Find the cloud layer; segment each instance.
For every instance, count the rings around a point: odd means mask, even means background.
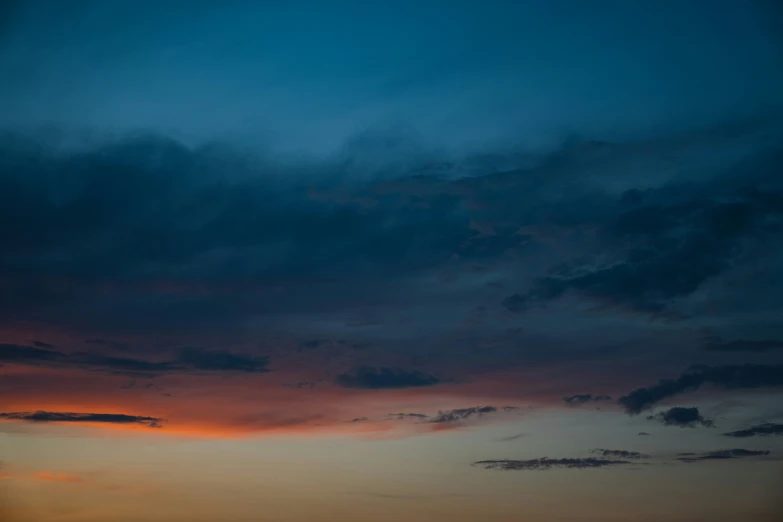
[[[78,352],[68,353],[52,350],[12,344],[0,344],[0,362],[30,365],[40,365],[64,368],[81,368],[104,371],[119,374],[154,376],[158,374],[180,372],[236,372],[259,373],[267,372],[268,358],[251,356],[218,350],[210,350],[198,347],[187,347],[176,350],[175,358],[168,361],[151,361],[134,358],[91,352]]]
[[[701,453],[683,453],[679,454],[677,460],[688,463],[717,460],[721,461],[744,458],[761,457],[767,457],[771,452],[767,450],[728,449],[726,450],[720,450]]]
[[[599,449],[594,449],[590,452],[607,458],[632,459],[646,459],[650,458],[650,456],[640,452],[634,451],[621,450]]]
[[[36,412],[22,412],[0,413],[0,419],[14,421],[40,422],[53,423],[89,423],[130,424],[140,424],[152,427],[159,428],[164,419],[151,417],[121,414],[105,413],[83,413],[61,412],[34,411]]]
[[[632,464],[627,460],[592,458],[567,458],[553,459],[544,457],[542,458],[527,460],[487,460],[474,462],[474,465],[482,467],[486,469],[495,470],[517,471],[528,470],[542,471],[556,468],[579,469],[588,469],[601,468],[621,465]]]
[[[782,183],[777,175],[783,132],[774,117],[612,141],[573,136],[546,150],[487,148],[480,154],[386,155],[383,164],[361,160],[362,151],[405,141],[405,132],[391,131],[365,134],[343,157],[317,160],[248,154],[224,143],[187,144],[158,133],[116,134],[77,144],[28,133],[9,132],[0,141],[0,233],[5,247],[0,255],[0,362],[10,379],[0,390],[8,411],[144,411],[170,421],[167,427],[217,433],[325,429],[389,430],[379,419],[391,412],[435,414],[393,424],[400,431],[470,423],[483,414],[467,404],[610,405],[610,392],[631,415],[698,388],[775,390],[783,381],[774,343],[750,344],[739,312],[772,318],[781,306],[774,275],[781,252],[769,246],[780,231]],[[711,349],[672,323],[702,331],[715,313],[729,342],[712,339]],[[762,322],[758,339],[777,339],[774,321]],[[660,373],[700,363],[676,378],[655,382]],[[765,360],[741,365],[732,354],[757,354]],[[362,394],[371,392],[384,406],[363,403]],[[199,408],[197,397],[209,395],[214,408]],[[601,393],[573,393],[599,384]]]

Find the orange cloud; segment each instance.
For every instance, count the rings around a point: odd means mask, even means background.
[[[78,483],[85,482],[84,478],[74,474],[64,472],[44,471],[40,471],[34,474],[34,480],[40,482],[49,482],[72,483]]]

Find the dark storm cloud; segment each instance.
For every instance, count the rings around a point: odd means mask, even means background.
[[[686,371],[679,377],[675,379],[662,379],[657,384],[647,387],[639,388],[622,397],[618,401],[625,409],[627,413],[633,415],[651,407],[661,401],[687,392],[696,390],[704,385],[710,385],[725,389],[752,389],[783,386],[783,365],[747,365],[706,366],[698,366]]]
[[[529,285],[537,273],[552,278],[563,264],[583,267],[601,262],[633,265],[664,257],[677,258],[681,243],[696,249],[674,278],[678,282],[701,270],[698,256],[720,238],[730,237],[732,263],[746,243],[767,241],[777,207],[774,153],[749,146],[751,166],[738,174],[729,167],[705,168],[711,177],[698,178],[704,154],[693,160],[699,167],[675,160],[688,174],[681,180],[639,176],[619,177],[611,172],[647,160],[645,149],[668,151],[666,143],[617,143],[568,140],[549,154],[491,153],[482,158],[459,158],[417,174],[405,166],[384,177],[332,161],[287,164],[246,156],[218,145],[189,146],[160,136],[121,137],[96,146],[58,149],[10,134],[0,146],[0,242],[0,321],[17,319],[73,327],[120,339],[154,333],[198,335],[200,329],[230,332],[242,327],[265,329],[283,315],[289,328],[313,329],[314,324],[343,324],[346,315],[360,309],[374,318],[382,307],[389,317],[419,307],[440,315],[445,303],[475,308],[478,299],[487,302],[487,317],[503,294],[487,295],[487,285],[474,283],[479,272],[463,272],[478,263],[487,275],[510,287]],[[470,377],[482,357],[493,357],[491,350],[465,358],[450,348],[428,349],[426,362],[397,356],[400,351],[418,352],[420,339],[399,343],[385,342],[384,336],[399,333],[382,324],[367,329],[394,354],[364,341],[338,341],[345,333],[297,331],[301,353],[341,351],[341,368],[354,368],[336,377],[338,386],[368,389],[422,387],[440,384],[443,375]],[[193,350],[148,359],[137,352],[109,353],[118,346],[101,341],[79,354],[32,352],[14,356],[125,374],[156,375],[166,372],[264,372],[270,367],[264,357]],[[620,284],[644,301],[667,285],[658,281],[645,290],[624,279]],[[491,363],[509,368],[531,352],[509,349]],[[426,325],[437,336],[438,322],[424,312],[399,330]],[[713,150],[714,138],[697,135],[671,139],[676,143],[693,140]],[[601,395],[581,394],[564,399],[569,404],[604,401]],[[462,277],[458,286],[437,279],[447,267]],[[554,362],[571,360],[566,350],[545,353]],[[452,299],[444,297],[460,286],[470,289]],[[619,190],[614,184],[645,187],[635,191]],[[634,299],[629,293],[614,300],[628,304]],[[426,363],[427,373],[406,370]]]
[[[142,424],[151,427],[160,427],[163,418],[118,414],[92,413],[57,412],[37,411],[34,412],[24,412],[0,413],[0,419],[34,422],[42,422],[87,423],[135,424]]]
[[[602,225],[602,233],[609,244],[613,244],[623,252],[609,263],[591,262],[567,265],[552,274],[535,280],[532,289],[523,294],[514,294],[504,299],[503,304],[510,311],[521,312],[572,293],[605,305],[621,307],[655,316],[668,316],[669,305],[692,294],[706,282],[728,269],[741,253],[744,238],[774,231],[783,210],[778,201],[779,193],[751,192],[709,199],[693,197],[691,201],[642,204],[627,210],[620,209]],[[655,198],[653,194],[639,194],[640,199]]]
[[[594,449],[590,452],[607,458],[632,459],[645,459],[650,458],[650,456],[639,452],[633,451],[621,450],[599,449]]]
[[[640,432],[636,435],[641,436],[650,436],[650,433],[646,432]]]
[[[406,370],[394,367],[376,367],[362,366],[338,375],[335,382],[340,386],[347,388],[380,389],[390,389],[420,387],[437,385],[442,382],[440,378],[415,370]]]
[[[543,457],[543,458],[527,460],[487,460],[474,462],[473,465],[482,467],[486,469],[495,470],[548,470],[554,468],[583,469],[588,469],[609,467],[618,465],[631,464],[631,461],[625,460],[593,458],[570,458],[554,459]]]
[[[783,436],[783,424],[773,423],[764,423],[752,427],[736,431],[724,433],[723,435],[726,436],[738,438],[742,438],[758,436],[772,436],[774,435]]]
[[[783,350],[783,341],[768,339],[757,340],[737,339],[729,341],[725,341],[718,337],[711,336],[705,339],[703,345],[703,349],[707,351],[720,352],[734,352],[745,353],[768,352],[778,350]]]
[[[123,139],[89,150],[60,153],[16,135],[0,139],[0,237],[4,246],[0,261],[4,292],[0,293],[0,309],[15,316],[52,311],[60,321],[69,314],[69,304],[79,302],[92,312],[78,317],[110,314],[111,321],[162,320],[189,322],[198,315],[213,321],[239,319],[251,311],[279,311],[287,306],[317,308],[336,303],[323,292],[294,292],[258,299],[258,288],[296,278],[315,284],[333,278],[355,278],[375,281],[447,261],[475,232],[469,228],[470,220],[457,197],[443,193],[420,205],[405,198],[387,198],[367,207],[359,197],[312,197],[324,185],[334,187],[338,164],[319,167],[270,165],[213,147],[189,148],[172,140],[151,136]],[[314,169],[317,175],[302,183],[302,174]]]
[[[480,406],[475,407],[456,409],[446,411],[442,411],[425,422],[432,423],[441,423],[456,422],[470,418],[497,412],[499,408],[492,406]]]
[[[269,361],[267,357],[256,357],[224,351],[192,347],[180,348],[173,360],[158,362],[126,357],[119,357],[107,354],[91,352],[79,352],[69,353],[11,344],[0,344],[0,362],[30,365],[42,365],[65,368],[69,367],[99,370],[113,373],[143,376],[152,376],[169,372],[265,372],[269,371],[266,367]]]
[[[31,341],[35,347],[49,349],[54,349],[55,347],[51,344],[44,342],[36,340]]]
[[[677,460],[688,463],[715,460],[728,460],[741,458],[758,457],[764,457],[770,455],[771,452],[767,450],[728,449],[726,450],[720,450],[701,453],[683,453],[678,455]]]
[[[3,173],[6,189],[3,195],[3,237],[17,253],[42,254],[67,246],[70,252],[56,274],[133,276],[141,266],[159,263],[164,270],[225,248],[227,255],[250,255],[262,248],[279,256],[259,256],[257,268],[241,264],[236,275],[281,276],[307,269],[313,276],[321,267],[325,276],[347,260],[325,246],[350,249],[357,262],[366,261],[394,268],[413,244],[422,249],[440,244],[433,235],[437,231],[448,244],[468,238],[467,219],[452,213],[456,202],[445,200],[432,211],[387,207],[372,211],[352,202],[319,202],[308,195],[313,185],[299,186],[283,185],[270,176],[251,176],[290,167],[249,163],[228,153],[206,147],[192,149],[167,138],[143,136],[103,146],[98,150],[59,156],[5,140]],[[227,274],[210,270],[218,267],[201,264],[192,268],[203,277]],[[56,266],[42,265],[47,259],[34,258],[33,268],[56,270]],[[110,232],[127,233],[126,243],[106,237]],[[291,251],[279,251],[282,243],[290,243]],[[80,261],[90,263],[81,269],[75,264]],[[424,261],[428,254],[424,249],[418,253]],[[22,268],[8,259],[9,268]],[[34,217],[27,206],[33,204],[36,208]],[[389,219],[394,218],[397,223],[389,229]],[[10,229],[11,222],[24,226]],[[409,235],[416,225],[417,236]],[[420,242],[429,236],[433,243]]]
[[[605,395],[594,395],[589,393],[587,394],[579,394],[571,396],[565,397],[563,399],[564,402],[569,405],[581,405],[586,403],[595,402],[600,402],[611,401],[612,397]]]
[[[394,294],[396,280],[459,261],[506,262],[510,255],[543,250],[554,238],[567,237],[584,227],[597,231],[600,244],[582,244],[598,251],[606,266],[588,256],[550,258],[550,267],[568,266],[533,281],[533,288],[505,302],[514,311],[552,299],[572,290],[591,299],[638,309],[689,294],[683,287],[694,288],[742,251],[742,239],[766,236],[769,220],[782,211],[773,190],[740,190],[764,183],[773,187],[775,151],[747,152],[759,164],[745,184],[726,180],[728,166],[717,169],[714,178],[697,181],[657,181],[658,187],[619,193],[601,179],[581,176],[584,170],[610,173],[647,150],[637,144],[569,140],[551,153],[533,155],[500,153],[450,161],[448,174],[413,174],[415,168],[401,167],[389,180],[357,173],[339,162],[284,164],[247,156],[215,144],[192,147],[154,134],[119,138],[89,148],[59,149],[10,133],[0,143],[0,238],[5,246],[0,256],[0,276],[4,276],[0,307],[8,316],[45,318],[50,321],[93,321],[98,324],[194,328],[271,313],[349,308]],[[319,347],[323,339],[303,342],[302,349]]]
[[[675,407],[655,415],[648,416],[648,420],[656,420],[667,426],[676,426],[693,428],[699,425],[708,428],[714,427],[714,422],[702,416],[699,412],[698,408],[694,407],[689,408],[681,407]]]

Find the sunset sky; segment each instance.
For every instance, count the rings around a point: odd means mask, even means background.
[[[775,0],[257,1],[0,0],[0,522],[776,522],[783,516],[783,90],[783,4]]]

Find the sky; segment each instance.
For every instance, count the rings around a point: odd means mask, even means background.
[[[783,9],[776,0],[504,1],[72,1],[22,0],[0,4],[0,518],[9,522],[494,521],[503,522],[775,522],[783,513],[783,183]]]

